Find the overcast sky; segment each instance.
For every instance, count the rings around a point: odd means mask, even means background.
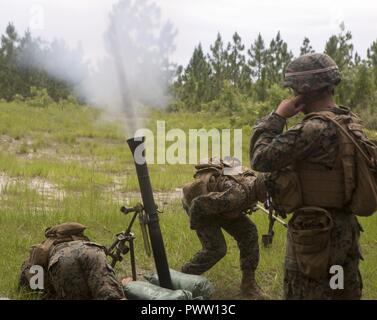
[[[268,41],[280,30],[283,38],[296,55],[305,36],[309,37],[314,48],[318,51],[323,50],[325,41],[333,34],[339,32],[339,25],[341,21],[345,22],[346,29],[352,31],[356,50],[364,57],[366,50],[377,37],[377,1],[373,0],[318,0],[312,1],[290,0],[155,0],[161,9],[163,19],[169,19],[175,26],[178,31],[176,39],[176,50],[172,57],[175,62],[186,64],[191,55],[194,46],[201,42],[206,51],[215,39],[218,31],[222,34],[224,39],[228,42],[235,30],[240,34],[245,44],[249,46],[259,33]],[[72,47],[81,43],[86,56],[93,61],[104,55],[103,40],[102,35],[106,27],[107,16],[116,0],[0,0],[0,30],[2,34],[8,22],[13,21],[20,32],[29,27],[34,35],[38,35],[45,39],[64,38]]]

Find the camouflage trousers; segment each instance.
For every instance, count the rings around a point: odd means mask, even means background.
[[[245,215],[241,215],[233,219],[219,218],[213,219],[213,222],[201,227],[196,230],[197,235],[202,245],[202,249],[193,256],[189,262],[185,263],[182,267],[182,272],[190,274],[195,274],[200,275],[207,271],[226,255],[227,247],[225,239],[222,230],[223,229],[233,237],[237,242],[240,253],[240,266],[242,271],[255,271],[259,261],[259,256],[258,233],[255,224]]]
[[[60,244],[55,247],[51,253],[48,268],[48,278],[54,292],[54,298],[74,300],[81,299],[121,299],[125,297],[121,286],[116,278],[113,270],[106,260],[106,256],[102,247],[93,243],[80,241],[73,241]]]
[[[328,269],[334,265],[342,266],[344,273],[344,289],[332,289],[330,285],[330,279],[335,274],[330,274],[322,279],[316,280],[307,277],[301,273],[296,262],[290,257],[286,256],[285,264],[284,287],[284,298],[291,300],[312,300],[316,299],[327,300],[339,299],[343,300],[350,299],[357,300],[361,298],[362,292],[362,280],[359,268],[359,262],[362,257],[360,252],[359,241],[360,232],[362,229],[354,215],[338,212],[332,214],[334,224],[330,234],[330,255]]]

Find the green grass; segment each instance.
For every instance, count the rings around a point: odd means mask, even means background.
[[[23,299],[34,299],[38,296],[18,292],[16,287],[20,267],[31,245],[42,241],[45,228],[54,224],[69,221],[78,221],[88,226],[87,234],[94,241],[104,244],[110,244],[115,233],[125,229],[131,217],[119,213],[120,204],[133,204],[139,201],[137,180],[131,155],[125,143],[124,130],[121,122],[105,122],[98,110],[89,107],[43,108],[32,108],[22,104],[0,103],[0,177],[6,177],[7,183],[1,183],[0,204],[0,274],[0,296]],[[188,219],[181,207],[179,199],[157,202],[163,211],[160,215],[160,223],[164,238],[170,266],[176,270],[200,248],[195,232],[189,229]],[[270,248],[261,248],[261,257],[257,277],[262,288],[275,299],[281,298],[285,241],[285,229],[276,224],[274,243]],[[206,274],[216,287],[215,298],[224,299],[238,298],[240,278],[239,253],[236,242],[227,235],[228,255]],[[361,220],[365,230],[361,242],[365,260],[360,264],[364,281],[364,299],[377,299],[377,248],[376,228],[377,216]],[[231,127],[228,120],[212,114],[167,113],[155,110],[146,125],[154,132],[156,128],[156,120],[166,120],[167,129],[180,128],[186,132],[191,128],[224,128]],[[163,192],[174,191],[192,178],[193,165],[153,165],[149,166],[154,191]],[[137,265],[140,272],[148,273],[154,270],[153,261],[144,254],[139,225],[134,228],[136,236]],[[267,218],[257,211],[251,218],[257,224],[260,236],[267,231]],[[116,270],[119,278],[131,274],[128,258],[117,265]],[[243,161],[247,164],[247,152],[250,127],[246,126],[243,132]],[[35,186],[35,180],[48,183],[45,190]]]

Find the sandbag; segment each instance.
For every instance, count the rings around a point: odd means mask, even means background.
[[[186,290],[192,293],[193,298],[201,297],[204,299],[210,299],[214,292],[214,288],[212,284],[208,279],[203,276],[187,274],[170,269],[170,273],[173,287],[173,289],[177,290],[181,289],[182,290]],[[158,274],[154,274],[151,276],[146,278],[149,282],[155,285],[159,285]]]
[[[173,290],[160,287],[148,282],[142,281],[132,281],[123,287],[126,298],[130,300],[193,300],[193,296],[192,296],[191,292],[184,290]]]

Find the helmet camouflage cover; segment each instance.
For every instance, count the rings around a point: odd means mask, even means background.
[[[320,53],[310,53],[301,56],[290,63],[285,71],[283,87],[289,87],[298,93],[302,94],[328,87],[332,88],[339,84],[341,80],[339,69],[334,60],[328,55]]]

